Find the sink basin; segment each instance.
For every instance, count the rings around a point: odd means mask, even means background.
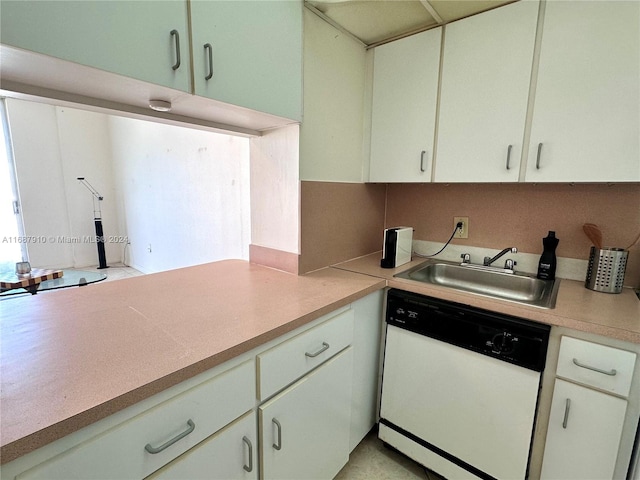
[[[560,280],[541,280],[529,275],[518,273],[514,274],[475,265],[463,266],[453,263],[428,261],[407,271],[395,275],[395,277],[413,280],[424,283],[442,286],[494,298],[516,302],[521,304],[549,309],[554,309]]]

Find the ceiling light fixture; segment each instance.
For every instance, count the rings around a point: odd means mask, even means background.
[[[171,102],[165,101],[164,100],[152,99],[153,100],[149,100],[149,107],[153,110],[160,112],[167,112],[171,110],[172,106]]]

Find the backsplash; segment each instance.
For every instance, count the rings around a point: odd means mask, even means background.
[[[381,250],[384,226],[385,197],[386,185],[378,184],[344,183],[302,181],[301,186],[301,221],[299,269],[300,274]]]
[[[539,255],[542,251],[542,239],[552,229],[560,240],[556,256],[571,259],[588,260],[591,243],[582,230],[583,223],[594,223],[602,229],[604,246],[627,248],[640,231],[640,183],[607,185],[597,184],[389,184],[387,192],[386,226],[408,225],[414,228],[414,240],[420,240],[445,243],[453,231],[453,216],[469,216],[469,239],[453,239],[452,244],[486,248],[493,251],[512,246],[521,252]],[[624,285],[640,287],[640,245],[636,245],[630,251]]]
[[[414,228],[414,240],[441,243],[446,242],[454,229],[453,216],[469,216],[469,239],[454,239],[451,244],[484,248],[492,251],[515,245],[520,252],[538,255],[542,252],[542,238],[552,229],[560,240],[556,255],[567,259],[588,260],[591,243],[582,231],[583,223],[594,223],[602,229],[604,245],[627,248],[640,231],[640,184],[471,184],[354,184],[323,182],[301,182],[301,253],[298,272],[302,273],[382,249],[382,229],[393,226],[410,226]],[[624,285],[640,287],[640,244],[630,250]]]

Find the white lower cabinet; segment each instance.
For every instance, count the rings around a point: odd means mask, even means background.
[[[541,478],[563,480],[612,479],[614,471],[627,407],[626,400],[562,380],[556,379],[545,449]]]
[[[632,403],[636,402],[632,394],[633,374],[637,356],[635,352],[620,349],[563,335],[561,340],[541,473],[541,480],[576,480],[624,478],[629,460],[621,457],[621,443],[630,398]],[[631,422],[635,426],[638,420],[636,416]],[[623,463],[621,473],[619,463]]]
[[[246,480],[258,478],[256,427],[256,414],[252,411],[210,437],[146,479],[149,480],[172,479],[184,479],[197,480],[201,479],[232,480]]]
[[[262,401],[266,400],[330,358],[351,344],[353,339],[354,323],[354,309],[348,309],[324,322],[293,337],[258,355],[256,359],[258,374],[258,398]]]
[[[261,457],[260,473],[262,479],[293,479],[297,480],[310,479],[332,479],[348,461],[350,424],[352,364],[352,347],[349,347],[303,378],[264,404],[259,407],[259,430]]]
[[[362,440],[377,422],[377,409],[379,402],[380,355],[382,338],[384,290],[380,290],[354,302],[351,306],[354,311],[353,356],[353,375],[352,384],[350,450],[352,451]]]
[[[376,422],[378,367],[383,294],[380,290],[326,315],[306,326],[272,341],[229,362],[182,383],[2,466],[0,475],[3,480],[74,479],[91,480],[150,479],[244,479],[329,479],[334,477],[346,463],[351,452]]]
[[[130,419],[75,445],[62,453],[20,473],[15,478],[22,480],[45,479],[73,480],[144,478],[173,460],[234,420],[250,411],[255,404],[255,372],[254,361],[247,361],[236,367],[230,369],[151,408]],[[12,474],[2,469],[2,478],[13,478]]]

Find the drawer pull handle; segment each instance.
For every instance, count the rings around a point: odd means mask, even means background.
[[[510,170],[510,158],[512,147],[512,145],[508,145],[506,163],[506,170]]]
[[[177,70],[180,66],[181,64],[180,47],[180,43],[179,32],[175,29],[170,31],[170,35],[174,38],[175,42],[176,54],[176,62],[172,67],[173,70]]]
[[[424,149],[422,152],[421,150],[420,163],[420,170],[421,172],[425,172],[424,160],[425,158],[426,152]]]
[[[276,450],[281,450],[282,446],[282,428],[280,423],[277,419],[273,418],[272,421],[276,426],[277,428],[277,442],[274,442],[272,446]]]
[[[313,353],[305,352],[305,356],[312,358],[316,357],[331,347],[330,346],[327,342],[323,342],[321,348],[315,352]]]
[[[149,443],[145,446],[145,450],[151,454],[155,454],[159,453],[191,433],[195,428],[195,424],[190,418],[187,422],[188,428],[184,431],[166,442],[158,447],[154,447]]]
[[[567,428],[569,413],[571,404],[571,400],[567,397],[565,405],[565,409],[563,421],[563,429]]]
[[[253,461],[252,448],[252,444],[250,440],[245,436],[243,436],[242,441],[247,445],[248,449],[248,459],[249,457],[248,465],[243,465],[244,470],[250,473],[253,469]]]
[[[608,371],[604,370],[584,364],[580,362],[575,358],[573,358],[573,362],[576,366],[594,371],[603,374],[610,376],[614,376],[618,373],[617,372],[614,368]]]

